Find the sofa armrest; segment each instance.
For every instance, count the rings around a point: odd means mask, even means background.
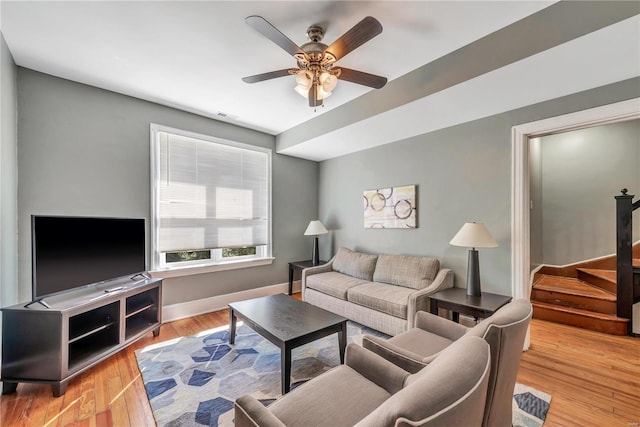
[[[470,328],[468,328],[463,325],[425,311],[417,311],[415,318],[415,327],[448,339],[452,341],[456,341],[468,332]]]
[[[316,274],[324,273],[333,271],[333,263],[335,259],[335,255],[325,264],[313,267],[309,267],[302,270],[301,286],[302,297],[304,301],[304,295],[306,288],[306,279],[310,276]]]
[[[429,311],[430,307],[428,296],[434,293],[444,289],[453,287],[454,283],[454,275],[452,270],[448,269],[441,269],[436,276],[432,283],[428,287],[419,290],[413,293],[409,296],[407,311],[407,316],[408,328],[414,327],[415,315],[418,311]]]
[[[235,427],[285,427],[285,424],[280,421],[271,411],[256,399],[249,395],[245,395],[236,399],[234,406]]]
[[[423,360],[422,356],[397,346],[388,341],[372,335],[363,335],[363,347],[379,355],[399,367],[412,374],[417,372],[423,368],[426,364]]]
[[[366,378],[380,387],[386,389],[390,394],[394,394],[403,388],[405,380],[410,374],[406,371],[386,360],[382,357],[356,344],[351,343],[347,346],[345,360],[345,365],[353,369]]]

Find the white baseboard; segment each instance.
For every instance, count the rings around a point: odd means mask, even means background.
[[[284,283],[228,294],[187,302],[162,306],[164,323],[211,312],[227,308],[229,303],[240,301],[248,299],[288,292],[288,283]]]

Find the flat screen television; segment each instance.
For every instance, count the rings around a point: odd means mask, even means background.
[[[32,283],[33,299],[37,300],[49,295],[78,287],[99,283],[129,275],[132,276],[146,271],[145,234],[145,220],[141,218],[75,217],[59,216],[42,216],[32,215]]]

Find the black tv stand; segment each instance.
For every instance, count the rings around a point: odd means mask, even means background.
[[[24,308],[29,308],[29,306],[30,306],[37,303],[49,309],[52,307],[47,303],[45,302],[43,298],[39,298],[30,302],[25,305],[24,304]]]
[[[104,284],[76,289],[47,297],[47,302],[38,299],[29,303],[2,308],[2,362],[0,377],[3,385],[2,394],[15,392],[19,382],[50,383],[54,397],[65,393],[68,383],[71,379],[151,332],[158,337],[162,321],[162,279],[132,280],[128,278]]]

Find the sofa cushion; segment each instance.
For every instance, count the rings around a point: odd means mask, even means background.
[[[392,255],[380,254],[378,258],[373,276],[373,281],[408,287],[415,289],[422,289],[430,285],[436,276],[439,270],[439,260],[434,258],[413,256]]]
[[[370,281],[372,280],[377,258],[377,256],[352,251],[348,248],[340,247],[333,261],[333,270],[360,279]]]
[[[368,282],[364,280],[333,271],[334,272],[329,272],[312,275],[307,278],[306,287],[343,300],[347,300],[347,290],[352,287]]]
[[[410,288],[375,282],[369,282],[348,289],[347,294],[348,301],[362,306],[400,318],[407,319],[407,310],[409,295],[416,291]]]

